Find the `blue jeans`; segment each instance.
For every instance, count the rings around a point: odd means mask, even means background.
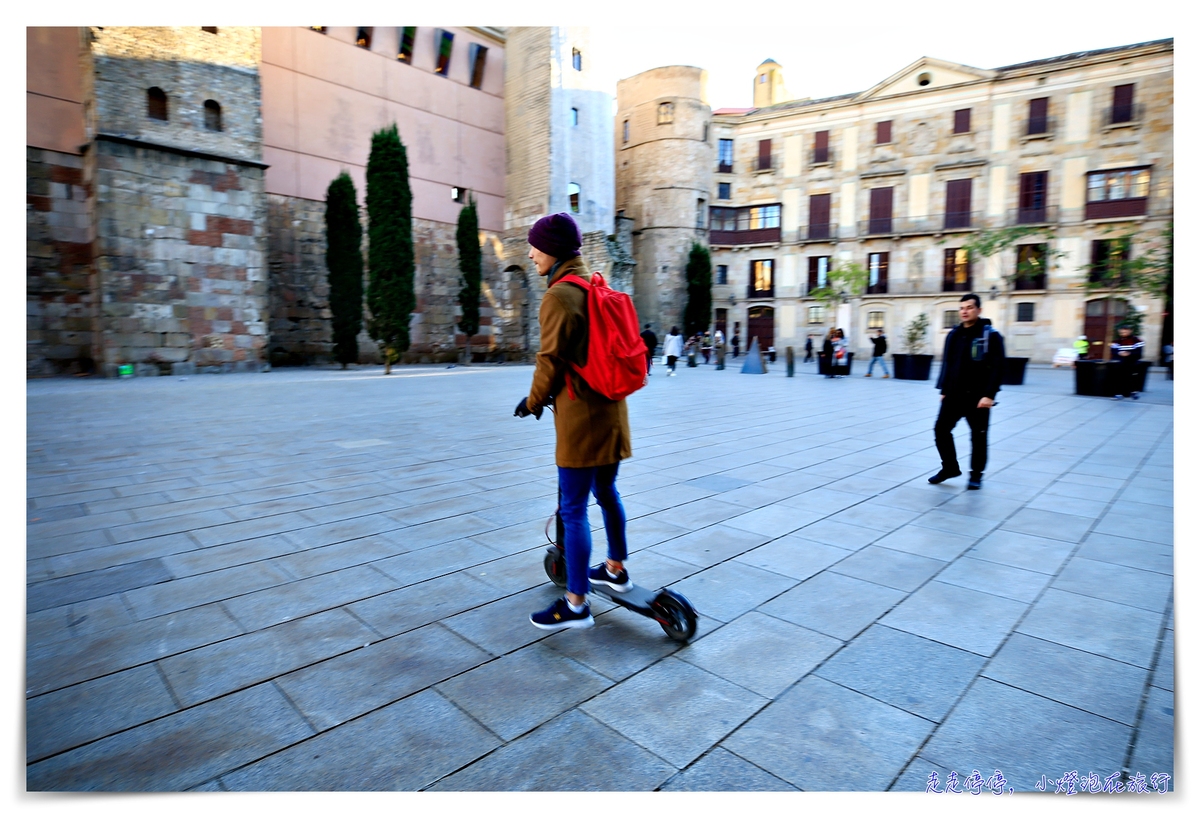
[[[885,375],[890,375],[887,368],[884,356],[872,356],[870,364],[867,374],[871,374],[877,361],[881,364],[883,371]]]
[[[564,544],[567,574],[567,591],[574,594],[586,595],[589,588],[587,576],[592,546],[591,531],[587,516],[588,494],[593,494],[602,510],[608,545],[608,558],[622,562],[627,558],[625,531],[626,516],[615,484],[619,463],[596,467],[574,468],[559,467],[559,509],[564,529]]]

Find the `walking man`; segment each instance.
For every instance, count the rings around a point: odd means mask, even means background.
[[[731,340],[731,343],[733,351],[733,358],[737,358],[739,354],[740,342],[741,341],[739,331],[735,324],[735,330]]]
[[[999,332],[992,329],[990,320],[980,318],[981,304],[979,296],[973,293],[962,296],[959,309],[960,324],[950,331],[945,342],[942,364],[937,386],[941,393],[941,405],[934,429],[935,442],[941,461],[941,470],[927,480],[933,485],[961,475],[952,432],[959,419],[965,418],[971,431],[971,460],[968,490],[980,490],[987,459],[987,434],[991,409],[996,394],[1000,389],[1005,351],[1003,339]]]
[[[579,252],[583,237],[571,216],[561,212],[538,220],[529,232],[530,253],[539,274],[550,280],[539,311],[541,341],[530,391],[513,412],[517,417],[540,416],[547,405],[554,407],[560,514],[564,529],[567,595],[529,617],[533,625],[544,630],[591,627],[594,623],[586,598],[590,583],[602,583],[620,592],[632,587],[622,561],[626,559],[626,515],[615,485],[619,461],[631,456],[631,439],[626,402],[606,399],[575,374],[571,367],[586,361],[588,333],[587,292],[570,282],[555,285],[565,275],[589,276]],[[608,546],[608,560],[588,570],[592,543],[587,511],[589,493],[594,495],[602,511]],[[566,384],[573,386],[573,398]]]
[[[813,346],[812,335],[810,334],[806,337],[805,350],[805,357],[802,362],[806,363],[813,361]]]
[[[868,371],[864,377],[871,377],[876,362],[879,362],[882,368],[884,378],[889,378],[890,376],[886,365],[885,354],[887,350],[887,342],[882,328],[876,330],[876,336],[870,339],[874,347],[873,353]]]
[[[651,329],[651,324],[646,323],[644,331],[640,334],[646,347],[646,355],[647,375],[651,374],[654,354],[658,341],[656,334]]]
[[[1116,390],[1117,394],[1113,396],[1113,400],[1120,400],[1124,397],[1131,397],[1136,400],[1139,396],[1133,388],[1135,383],[1138,364],[1142,356],[1144,345],[1142,340],[1133,335],[1132,328],[1128,326],[1123,325],[1118,328],[1118,338],[1111,345],[1116,365]]]

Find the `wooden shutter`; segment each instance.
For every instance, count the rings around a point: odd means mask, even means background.
[[[1030,100],[1029,109],[1029,118],[1031,122],[1044,122],[1048,112],[1048,106],[1049,98],[1044,97]]]
[[[870,189],[870,205],[869,214],[870,224],[869,229],[873,232],[887,232],[891,230],[893,195],[893,187]]]
[[[1024,211],[1029,210],[1044,210],[1046,202],[1047,171],[1020,174],[1019,208]]]
[[[810,196],[809,213],[809,238],[828,238],[830,233],[831,194],[816,194]]]
[[[970,179],[948,181],[946,191],[946,227],[964,227],[969,226],[971,203],[972,180]]]
[[[759,147],[758,166],[759,170],[766,170],[771,168],[771,139],[759,140]]]
[[[809,293],[818,288],[818,266],[820,257],[810,256],[808,259],[808,291]]]
[[[877,123],[876,131],[876,144],[886,144],[892,142],[892,137],[891,133],[892,127],[892,121],[882,121]]]
[[[813,161],[815,165],[829,161],[828,156],[829,131],[817,131],[814,136],[814,154]]]
[[[1114,86],[1113,93],[1113,106],[1111,122],[1125,122],[1133,120],[1134,84],[1129,84]]]
[[[970,132],[971,108],[959,109],[954,112],[954,133],[966,133]]]

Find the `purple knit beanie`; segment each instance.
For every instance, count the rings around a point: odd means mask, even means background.
[[[579,256],[582,238],[578,225],[568,213],[558,213],[540,218],[530,230],[528,237],[529,244],[544,253],[560,260],[565,260]]]

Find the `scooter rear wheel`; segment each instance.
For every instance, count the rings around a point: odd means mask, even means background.
[[[668,637],[679,642],[687,642],[695,633],[697,626],[697,618],[695,610],[685,597],[672,591],[663,590],[651,604],[661,626]]]
[[[562,554],[548,551],[545,556],[543,563],[544,569],[548,577],[557,587],[564,588],[567,586],[565,558]]]

